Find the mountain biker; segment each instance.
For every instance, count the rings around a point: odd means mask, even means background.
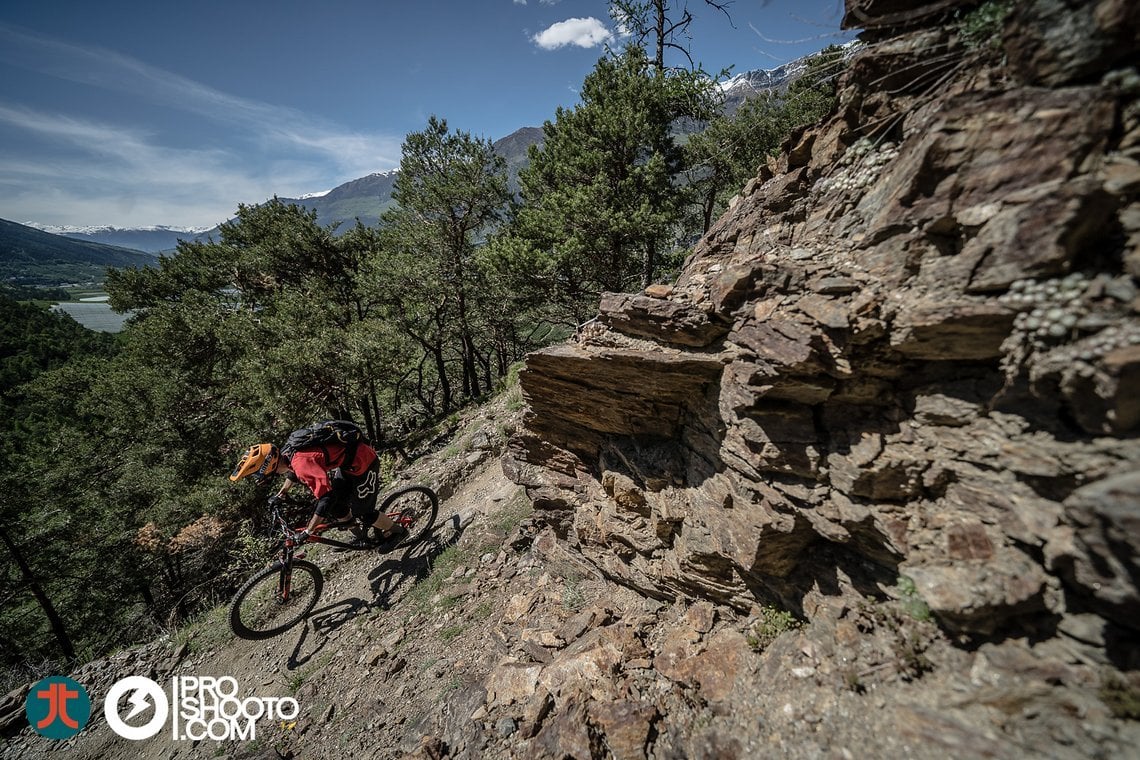
[[[355,539],[349,544],[355,548],[389,545],[404,537],[407,531],[375,508],[380,488],[379,461],[374,449],[365,443],[356,444],[355,457],[351,463],[344,462],[348,447],[338,442],[333,442],[311,449],[302,449],[287,457],[275,445],[268,443],[256,444],[247,450],[229,477],[233,482],[251,475],[259,485],[274,474],[284,474],[285,480],[277,494],[269,500],[274,505],[296,482],[305,484],[316,499],[315,510],[299,540],[303,541],[321,521],[345,519],[350,512],[358,524],[351,529]],[[368,540],[369,526],[376,528],[378,543]]]

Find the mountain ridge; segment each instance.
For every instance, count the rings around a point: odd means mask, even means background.
[[[137,267],[154,263],[155,257],[145,251],[49,233],[33,227],[0,218],[0,279],[17,284],[46,284],[55,285],[62,281],[99,280],[107,267]]]
[[[302,194],[298,197],[278,196],[283,202],[296,204],[317,212],[319,222],[323,225],[335,223],[350,224],[358,219],[366,225],[375,224],[384,210],[392,205],[391,194],[398,168],[366,175],[346,182],[326,191]],[[216,234],[218,228],[183,228],[161,225],[140,228],[92,227],[54,227],[26,221],[26,225],[72,238],[137,248],[151,253],[160,253],[173,250],[179,240],[195,240]],[[780,91],[807,69],[807,61],[820,53],[814,53],[770,69],[753,69],[734,76],[719,85],[725,96],[724,110],[731,115],[748,98],[770,91]],[[542,126],[524,126],[492,143],[497,154],[506,160],[512,189],[517,190],[517,172],[525,165],[529,146],[542,143],[543,131]],[[843,47],[852,48],[854,42]]]

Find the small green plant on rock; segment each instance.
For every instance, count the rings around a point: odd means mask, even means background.
[[[242,523],[229,549],[230,560],[228,572],[234,580],[241,579],[254,570],[263,566],[266,558],[273,546],[273,541],[265,536],[253,532],[251,525],[248,521]]]
[[[327,666],[332,660],[334,656],[332,652],[325,652],[318,659],[308,666],[304,668],[298,669],[290,673],[286,681],[286,685],[291,694],[296,694],[299,689],[303,685],[315,674]]]
[[[441,460],[449,460],[455,458],[466,450],[460,442],[450,444],[443,449],[440,456]]]
[[[526,496],[525,492],[520,489],[500,510],[489,516],[488,522],[495,530],[505,535],[509,535],[521,524],[523,520],[534,512],[533,505]]]
[[[459,690],[465,686],[464,680],[458,675],[453,675],[443,682],[435,699],[437,704],[446,701],[451,694]]]
[[[413,613],[417,612],[426,613],[432,609],[435,597],[442,592],[444,585],[458,567],[467,563],[472,556],[470,550],[465,550],[455,546],[450,546],[431,561],[431,571],[428,577],[416,583],[408,593],[406,598]]]
[[[913,580],[905,576],[900,576],[896,585],[900,604],[902,609],[908,616],[917,621],[922,622],[931,620],[931,613],[929,607],[919,594]]]
[[[525,405],[525,401],[520,386],[516,384],[506,391],[506,397],[505,406],[508,412],[514,413],[522,409]]]
[[[202,613],[193,620],[175,632],[173,638],[176,648],[186,644],[191,653],[197,653],[227,643],[232,637],[227,618],[228,612],[226,606],[218,606]]]
[[[906,610],[900,602],[862,603],[855,608],[853,619],[860,632],[868,635],[875,634],[878,640],[877,648],[884,660],[877,666],[861,673],[856,674],[859,679],[878,670],[887,668],[903,681],[914,681],[934,668],[934,663],[927,657],[926,653],[938,636],[938,629],[929,618],[920,620]]]
[[[584,608],[586,603],[586,598],[583,590],[581,587],[581,577],[572,575],[564,579],[564,586],[562,596],[562,603],[568,610],[576,612]]]
[[[1115,718],[1125,720],[1140,721],[1140,690],[1115,674],[1110,674],[1103,678],[1099,693],[1100,698],[1105,704]]]
[[[466,626],[462,624],[446,627],[440,630],[439,635],[442,642],[446,644],[450,643],[460,636],[465,631]]]
[[[769,605],[761,607],[759,616],[750,625],[746,634],[746,639],[749,645],[757,652],[764,650],[769,646],[782,634],[800,627],[800,622],[791,613]]]
[[[849,667],[843,671],[844,684],[849,690],[859,694],[865,693],[867,689],[858,670],[854,667]]]
[[[997,50],[1001,45],[1001,34],[1005,19],[1013,9],[1013,0],[989,0],[964,16],[959,27],[959,33],[968,50]]]
[[[456,607],[461,601],[462,603],[464,597],[460,595],[444,595],[437,604],[437,610],[441,612],[446,612]]]
[[[380,469],[380,483],[382,488],[386,488],[395,478],[398,461],[395,456],[388,452],[384,452],[379,455]]]

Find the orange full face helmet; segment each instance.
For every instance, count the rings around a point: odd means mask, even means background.
[[[247,450],[229,477],[231,481],[236,481],[251,475],[259,485],[270,475],[274,473],[281,456],[277,447],[269,443],[260,443]]]

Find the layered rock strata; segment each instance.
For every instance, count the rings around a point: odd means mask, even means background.
[[[914,588],[946,631],[984,637],[1016,630],[1052,630],[1070,615],[1092,613],[1126,640],[1140,630],[1140,437],[1140,75],[1136,70],[1140,6],[1120,0],[1018,3],[994,38],[966,46],[961,18],[973,3],[882,3],[848,0],[848,20],[867,27],[866,44],[842,79],[837,109],[826,121],[794,136],[783,156],[763,167],[693,251],[675,285],[602,297],[599,320],[577,340],[531,355],[521,378],[529,413],[525,427],[510,443],[504,467],[528,491],[556,538],[599,573],[657,599],[706,599],[742,612],[773,602],[807,620],[831,616],[853,602]],[[1136,650],[1125,645],[1116,660],[1135,666]]]

